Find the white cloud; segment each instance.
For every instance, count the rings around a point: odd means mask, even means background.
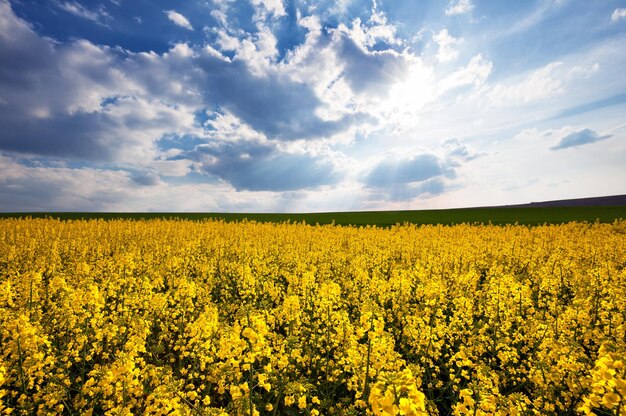
[[[436,41],[439,47],[437,57],[440,62],[448,62],[454,60],[458,57],[458,51],[455,46],[463,42],[463,38],[455,38],[449,34],[448,29],[443,29],[437,34],[432,38]]]
[[[187,18],[181,14],[173,10],[166,10],[168,11],[164,11],[170,21],[179,26],[185,28],[189,30],[194,30],[193,27]]]
[[[87,210],[113,210],[120,207],[120,202],[130,196],[136,189],[128,172],[87,168],[79,169],[72,169],[61,167],[32,167],[26,166],[0,154],[0,170],[9,173],[0,177],[0,189],[5,191],[0,193],[0,206],[7,211],[20,211]]]
[[[356,0],[336,0],[330,3],[332,6],[328,9],[326,13],[330,15],[338,15],[343,16],[347,14],[348,9]],[[309,6],[310,11],[316,10],[314,6]]]
[[[415,112],[432,99],[431,70],[424,65],[422,60],[405,47],[405,41],[397,36],[395,25],[389,23],[385,14],[377,9],[375,2],[369,19],[365,22],[358,18],[354,19],[349,26],[340,23],[336,29],[326,29],[332,38],[322,37],[321,21],[315,16],[299,17],[300,25],[309,29],[305,42],[287,56],[287,72],[299,80],[313,86],[315,92],[323,104],[315,112],[325,120],[338,120],[345,116],[360,115],[359,126],[331,139],[335,143],[346,143],[351,141],[355,134],[359,134],[390,125],[395,127],[411,118],[411,125],[415,120]],[[381,45],[392,45],[387,48],[380,48]]]
[[[568,76],[573,79],[579,78],[582,79],[586,79],[591,77],[598,73],[600,69],[600,65],[598,62],[594,62],[594,63],[586,65],[578,65],[574,67],[569,71]]]
[[[306,72],[311,69],[311,65],[307,65],[306,61],[312,58],[316,54],[320,54],[329,50],[318,43],[322,34],[322,26],[319,17],[314,15],[304,16],[304,18],[298,10],[297,15],[297,24],[307,30],[305,41],[293,49],[288,51],[283,62],[291,69],[296,67]],[[319,72],[315,70],[300,78],[301,82],[307,79]],[[322,60],[327,62],[327,59]]]
[[[397,29],[395,25],[389,23],[386,14],[382,11],[378,9],[376,1],[374,0],[370,18],[368,21],[367,35],[370,39],[370,45],[374,44],[379,40],[383,41],[391,45],[402,45],[403,41],[395,35]]]
[[[214,36],[214,45],[222,52],[235,52],[234,60],[245,62],[247,66],[256,76],[263,77],[276,70],[276,60],[278,56],[278,51],[277,47],[278,41],[271,29],[263,22],[258,21],[256,25],[258,30],[252,34],[239,30],[234,30],[226,27],[220,28],[205,28],[205,32]],[[217,51],[218,56],[226,60],[231,59]],[[210,45],[206,45],[207,50],[213,47]]]
[[[241,43],[240,39],[235,36],[231,36],[225,29],[219,28],[214,30],[217,36],[216,42],[221,51],[236,51],[240,47]]]
[[[276,18],[286,16],[282,0],[250,0],[251,3],[256,9],[255,19],[260,20],[264,20],[270,15]]]
[[[221,47],[236,47],[236,59],[244,61],[253,74],[260,77],[266,76],[271,70],[278,54],[277,45],[277,39],[269,28],[259,22],[259,29],[255,36],[239,40],[227,37],[222,37]]]
[[[470,183],[455,196],[466,201],[468,205],[483,205],[525,203],[536,201],[619,194],[624,192],[620,188],[626,176],[623,163],[626,152],[626,148],[616,140],[607,140],[603,145],[589,146],[583,151],[551,151],[549,146],[555,145],[564,137],[582,129],[584,126],[565,126],[557,129],[527,128],[517,132],[512,132],[510,137],[498,142],[492,143],[488,154],[459,169],[459,174],[465,177]],[[607,132],[592,126],[588,126],[603,134]],[[538,179],[529,181],[533,177]]]
[[[447,16],[463,14],[468,13],[475,7],[471,2],[471,0],[459,0],[450,6],[445,12]]]
[[[554,97],[563,94],[565,91],[564,74],[557,70],[562,67],[562,62],[553,62],[532,72],[523,79],[515,82],[496,84],[489,88],[485,95],[488,97],[492,104],[499,106],[505,106],[525,104]]]
[[[159,152],[154,146],[154,142],[164,135],[175,133],[181,134],[193,132],[194,119],[193,110],[180,105],[168,105],[158,100],[133,97],[135,98],[120,98],[115,104],[103,109],[102,114],[108,118],[110,124],[102,131],[100,139],[107,148],[118,149],[119,153],[115,156],[118,163],[141,166],[150,164],[153,159],[157,157]]]
[[[133,172],[121,169],[111,170],[88,168],[73,169],[55,166],[28,166],[0,154],[0,171],[8,174],[0,176],[0,211],[11,212],[64,211],[102,211],[106,212],[133,211],[145,212],[156,211],[186,212],[231,211],[251,211],[262,207],[269,211],[277,211],[283,201],[279,194],[272,192],[236,192],[230,185],[213,183],[173,185],[160,180],[156,173],[172,177],[185,174],[189,171],[188,161],[156,161],[152,167],[157,170],[147,170]]]
[[[449,75],[439,82],[438,89],[440,93],[459,87],[467,85],[471,85],[478,86],[482,85],[491,73],[493,65],[491,61],[486,60],[479,54],[472,58],[466,67],[461,68]]]
[[[626,8],[618,8],[614,10],[611,16],[611,20],[614,22],[615,22],[621,19],[626,18]]]
[[[105,97],[120,94],[134,93],[136,89],[133,82],[126,78],[116,67],[119,63],[117,52],[109,48],[97,46],[85,40],[79,40],[63,44],[59,44],[46,38],[39,37],[24,21],[17,19],[11,14],[0,13],[0,38],[8,40],[0,45],[0,54],[7,70],[12,72],[13,79],[23,84],[21,88],[13,88],[10,82],[3,87],[3,97],[11,103],[11,110],[25,113],[35,108],[41,114],[48,113],[52,115],[63,113],[73,114],[79,111],[89,112],[99,109],[101,100]],[[21,45],[22,57],[29,57],[23,62],[13,59],[13,43]]]
[[[209,129],[206,136],[217,141],[227,141],[231,142],[244,141],[256,141],[261,142],[266,140],[265,136],[261,134],[232,114],[228,112],[214,112],[207,114],[210,118],[203,125]]]
[[[392,44],[400,43],[395,38],[395,27],[392,25],[387,25],[385,21],[381,25],[379,21],[368,21],[367,23],[363,24],[360,18],[357,18],[352,21],[352,27],[349,28],[342,24],[339,24],[338,31],[345,33],[360,46],[364,48],[368,48],[373,46],[380,40]]]
[[[79,3],[75,1],[55,1],[56,6],[65,11],[75,15],[82,18],[92,21],[99,24],[104,25],[103,21],[107,19],[111,19],[111,17],[106,10],[102,4],[98,9],[94,10],[89,9]]]
[[[221,10],[215,9],[210,12],[211,17],[212,16],[219,22],[224,26],[227,24],[227,16],[225,12]]]
[[[395,25],[389,22],[386,15],[383,11],[378,10],[376,2],[374,1],[370,16],[366,23],[359,18],[354,18],[350,28],[341,22],[336,29],[329,31],[333,32],[337,32],[345,34],[350,38],[358,45],[364,49],[369,49],[380,42],[390,45],[399,46],[404,46],[404,40],[398,37],[396,34],[397,29]]]
[[[195,54],[193,50],[187,43],[176,43],[169,51],[164,54],[165,59],[170,56],[176,56],[183,59],[191,57]]]
[[[0,60],[5,67],[0,114],[0,149],[9,152],[14,165],[1,165],[0,171],[23,175],[0,186],[0,199],[4,189],[30,188],[30,196],[47,187],[55,191],[40,201],[30,200],[21,207],[46,206],[50,208],[74,205],[83,209],[159,210],[318,210],[431,206],[449,204],[438,191],[455,192],[450,186],[472,181],[483,173],[466,166],[473,153],[461,147],[443,153],[436,147],[449,137],[457,137],[483,153],[487,137],[512,137],[509,133],[555,114],[566,105],[584,104],[590,84],[596,101],[620,90],[623,78],[613,75],[623,66],[619,47],[602,54],[594,43],[594,56],[554,56],[561,61],[516,74],[517,65],[501,69],[490,78],[500,55],[473,50],[475,44],[467,34],[467,51],[459,56],[462,37],[455,38],[445,29],[432,34],[433,57],[421,58],[426,40],[408,41],[397,34],[402,31],[374,5],[368,18],[351,20],[351,15],[344,16],[347,23],[333,29],[323,6],[300,5],[308,15],[295,17],[305,35],[303,42],[279,53],[284,22],[258,20],[244,31],[229,10],[234,2],[221,2],[213,12],[212,28],[204,28],[206,45],[177,43],[164,53],[136,53],[79,40],[60,42],[36,35],[29,24],[13,15],[7,1],[0,0]],[[459,174],[457,179],[446,178],[418,187],[408,186],[392,195],[396,202],[363,188],[359,177],[371,161],[393,147],[399,156],[432,152]],[[111,169],[34,168],[20,164],[19,157],[40,157],[49,165],[51,160],[77,160]],[[280,1],[250,0],[263,20],[284,16],[285,10]],[[509,158],[532,159],[527,142],[514,150],[498,147]],[[317,177],[339,167],[342,173],[350,166],[347,179],[332,177],[315,182]],[[272,187],[272,183],[300,172],[305,165],[310,170],[281,188]],[[449,2],[449,12],[472,11],[470,1]],[[548,152],[551,142],[532,141],[552,157],[565,157],[574,152]],[[182,185],[190,172],[208,182]],[[195,161],[192,150],[211,148],[205,159]],[[72,175],[95,190],[73,189]],[[429,203],[412,198],[414,205],[403,205],[402,198],[411,198],[429,196]],[[488,188],[490,177],[472,187],[472,192]],[[584,150],[595,151],[621,140],[610,140]],[[520,164],[517,175],[509,178],[512,184],[527,173]],[[262,191],[258,189],[296,189],[287,193]],[[109,195],[99,177],[112,182]],[[27,59],[16,59],[17,46]],[[590,123],[589,127],[600,133],[603,129]],[[511,107],[516,104],[527,104],[523,109]],[[201,170],[214,163],[220,167]]]
[[[592,78],[600,69],[599,62],[580,63],[574,66],[571,59],[566,63],[559,61],[553,62],[532,71],[522,77],[518,77],[492,85],[487,85],[478,92],[489,100],[491,104],[498,106],[508,106],[523,105],[550,99],[564,95],[570,88],[575,87],[577,82]]]
[[[156,160],[150,163],[148,166],[156,171],[160,175],[168,177],[183,177],[191,172],[191,163],[189,160],[181,159],[179,160]]]
[[[145,166],[159,154],[155,143],[163,134],[173,132],[184,134],[194,130],[194,103],[199,102],[195,94],[188,91],[189,85],[182,71],[192,58],[192,50],[185,44],[177,44],[166,54],[144,53],[134,54],[126,51],[95,45],[85,40],[78,40],[63,44],[38,36],[25,22],[13,15],[4,2],[0,3],[0,18],[0,60],[7,63],[12,82],[1,79],[3,87],[2,96],[9,104],[0,115],[3,134],[0,140],[1,149],[33,155],[108,162]],[[23,62],[15,58],[14,41],[21,45]],[[174,70],[178,76],[172,76]]]

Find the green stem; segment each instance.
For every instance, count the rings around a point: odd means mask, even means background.
[[[22,392],[24,394],[26,394],[26,387],[25,376],[23,368],[23,363],[24,359],[21,347],[19,331],[19,327],[18,329],[17,348],[18,352],[19,370],[20,379]]]
[[[363,393],[363,399],[366,401],[369,393],[369,374],[371,355],[372,339],[372,335],[371,337],[372,331],[368,335],[368,345],[366,361],[366,370],[364,386]],[[370,321],[370,331],[373,324],[374,315],[372,314]]]

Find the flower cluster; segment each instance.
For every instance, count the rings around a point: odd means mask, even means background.
[[[187,415],[475,415],[626,414],[626,223],[576,223],[538,227],[481,225],[365,227],[317,226],[244,222],[164,220],[61,221],[52,219],[4,219],[0,221],[0,414]]]
[[[408,368],[400,372],[389,372],[381,373],[377,381],[370,394],[369,399],[373,413],[376,415],[386,416],[390,415],[425,416],[429,414],[426,412],[425,395],[417,388],[419,380],[415,379],[410,369]]]
[[[626,351],[623,344],[621,350],[616,350],[606,345],[601,345],[599,352],[599,356],[591,373],[591,390],[584,399],[583,404],[579,409],[587,415],[593,415],[596,411],[608,414],[622,415],[626,412]]]

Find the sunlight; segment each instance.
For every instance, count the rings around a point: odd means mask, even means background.
[[[410,66],[406,78],[391,86],[388,99],[383,103],[381,103],[381,111],[390,124],[394,125],[401,130],[414,126],[418,120],[419,113],[423,109],[425,105],[431,102],[436,98],[433,79],[433,69],[425,66],[420,59],[416,59]]]

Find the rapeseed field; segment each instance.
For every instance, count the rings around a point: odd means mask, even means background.
[[[136,415],[500,415],[626,414],[626,223],[573,223],[532,227],[483,225],[366,227],[312,226],[306,224],[169,220],[102,220],[0,219],[0,414]]]

